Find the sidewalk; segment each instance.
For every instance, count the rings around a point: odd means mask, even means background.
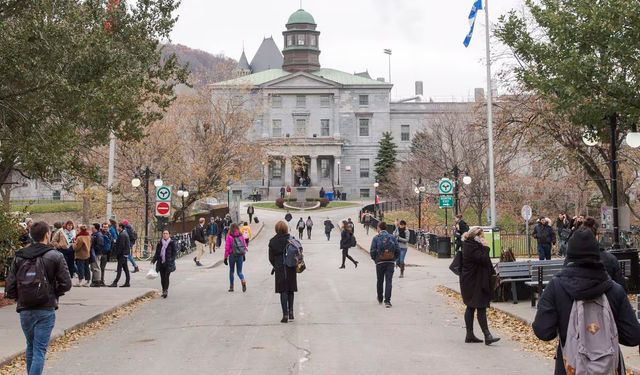
[[[83,288],[73,287],[67,294],[61,297],[56,316],[55,328],[52,333],[52,341],[70,331],[79,328],[100,318],[123,306],[127,305],[141,298],[155,293],[156,289],[140,288]],[[6,364],[14,358],[24,353],[25,347],[25,339],[20,326],[19,314],[16,313],[15,304],[0,308],[0,331],[2,335],[0,342],[0,367]]]
[[[438,280],[438,284],[446,287],[460,294],[458,277],[451,272],[448,267],[453,259],[438,259],[426,253],[420,252],[410,245],[408,251],[406,258],[407,270],[407,274],[418,273],[426,273]],[[505,302],[495,302],[491,304],[491,307],[515,317],[530,326],[534,319],[537,309],[531,307],[529,300],[524,300],[517,304],[513,304],[511,301]],[[638,351],[638,347],[628,347],[620,345],[624,357],[627,371],[633,371],[634,374],[640,374],[640,356]],[[362,224],[356,223],[355,228],[355,232],[359,248],[368,254],[370,244],[376,232],[370,228],[369,235],[367,235]],[[493,260],[494,264],[498,260]]]

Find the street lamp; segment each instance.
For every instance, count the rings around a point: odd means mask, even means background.
[[[423,199],[423,195],[426,191],[426,187],[422,185],[422,179],[421,176],[416,184],[414,179],[414,183],[415,187],[414,186],[414,191],[418,197],[418,230],[422,229],[422,223],[421,221],[422,217],[422,212],[421,207]]]
[[[456,163],[451,171],[453,173],[454,181],[454,215],[458,215],[460,213],[459,196],[459,178],[461,170],[459,168]],[[462,180],[465,185],[469,185],[472,181],[471,177],[466,174],[468,173],[463,172],[465,175]]]
[[[373,185],[374,189],[374,216],[377,217],[378,208],[377,205],[378,205],[377,188],[379,187],[379,183],[377,182],[376,181]]]
[[[230,196],[231,186],[229,185],[227,185],[228,204],[228,209],[230,215]]]
[[[189,193],[185,188],[183,182],[181,182],[181,184],[180,188],[177,192],[178,197],[182,198],[181,199],[182,206],[182,232],[186,234],[185,217],[185,198],[189,197]]]
[[[339,161],[337,161],[337,185],[340,186],[340,168],[341,162]]]
[[[149,220],[149,185],[151,177],[155,176],[156,178],[153,183],[155,187],[159,187],[163,185],[163,181],[159,178],[159,174],[154,172],[147,166],[131,180],[131,184],[133,188],[137,188],[143,185],[143,192],[145,200],[145,220],[144,233],[143,256],[148,256],[148,246],[149,238],[148,234]]]

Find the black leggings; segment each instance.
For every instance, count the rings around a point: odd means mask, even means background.
[[[474,313],[477,309],[477,319],[481,328],[481,329],[484,334],[488,334],[489,332],[487,320],[486,308],[479,308],[467,307],[464,315],[465,323],[466,327],[468,331],[473,331],[473,325]]]
[[[289,313],[287,312],[293,311],[294,293],[295,292],[281,292],[280,294],[280,298],[282,310],[285,315]]]
[[[345,261],[347,258],[355,264],[356,264],[356,261],[348,254],[349,249],[342,249],[342,266],[345,266]]]
[[[170,274],[169,269],[166,267],[159,267],[159,272],[161,280],[161,286],[163,291],[164,291],[168,290],[169,286]]]

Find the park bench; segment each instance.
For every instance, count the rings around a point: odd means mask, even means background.
[[[521,262],[515,261],[517,262],[501,262],[496,264],[495,268],[498,275],[500,284],[511,283],[511,293],[514,305],[518,303],[517,290],[517,283],[531,281],[530,265],[530,261]]]
[[[531,306],[535,308],[537,299],[541,295],[544,288],[554,276],[564,268],[564,260],[537,261],[531,263],[531,280],[524,283],[531,288]]]

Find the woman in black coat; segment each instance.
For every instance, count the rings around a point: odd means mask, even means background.
[[[462,267],[460,277],[460,288],[464,304],[467,306],[464,317],[467,331],[465,341],[467,343],[479,343],[483,341],[474,336],[473,327],[474,314],[477,309],[477,318],[485,338],[484,343],[489,345],[500,340],[500,338],[492,336],[488,328],[486,310],[490,304],[492,294],[491,281],[491,276],[495,273],[489,255],[489,248],[486,241],[483,236],[483,230],[479,227],[471,227],[469,231],[463,234],[462,255]]]
[[[352,241],[353,235],[352,228],[346,220],[342,222],[343,225],[341,233],[340,247],[342,251],[342,263],[339,269],[345,269],[345,262],[347,258],[354,263],[355,267],[357,268],[359,262],[355,261],[348,253],[350,247],[353,247],[353,239]]]
[[[284,264],[284,257],[289,238],[290,238],[288,224],[284,221],[279,221],[275,226],[276,234],[269,242],[269,261],[273,267],[272,274],[275,274],[275,292],[280,294],[281,305],[283,314],[282,323],[286,323],[291,320],[294,320],[293,308],[294,296],[294,292],[297,292],[297,275],[295,267],[289,267]]]
[[[156,271],[160,274],[162,290],[162,297],[167,299],[168,293],[170,273],[176,270],[176,266],[175,262],[177,251],[177,245],[170,237],[169,231],[165,229],[163,232],[162,239],[158,242],[154,256],[152,259],[152,264],[155,264]]]

